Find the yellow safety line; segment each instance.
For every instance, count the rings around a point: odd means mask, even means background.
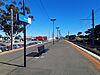
[[[66,40],[65,39],[66,42],[72,45],[72,47],[76,49],[77,50],[89,60],[96,66],[96,68],[100,70],[100,61],[95,58],[89,54],[85,52],[79,48],[75,46],[73,46],[75,45],[70,43]]]

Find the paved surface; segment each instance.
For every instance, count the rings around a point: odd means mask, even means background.
[[[100,75],[100,70],[96,68],[97,67],[93,64],[86,58],[75,49],[69,44],[63,41],[60,41],[54,45],[48,44],[47,47],[49,47],[49,51],[38,58],[39,57],[34,57],[34,53],[35,55],[36,51],[32,50],[34,48],[29,49],[33,53],[28,54],[27,57],[27,67],[25,68],[20,66],[24,65],[23,64],[23,52],[18,52],[6,55],[7,56],[0,56],[0,75]]]

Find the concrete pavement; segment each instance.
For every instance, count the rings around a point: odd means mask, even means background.
[[[53,45],[49,44],[45,45],[49,48],[49,51],[38,58],[39,57],[34,57],[32,56],[36,53],[36,49],[35,47],[33,51],[33,49],[34,48],[28,49],[32,51],[27,55],[27,67],[22,67],[23,63],[23,52],[13,53],[12,53],[9,55],[4,56],[0,56],[0,75],[100,75],[100,69],[99,69],[85,57],[68,43],[63,41],[61,41],[57,42],[57,43]],[[99,66],[100,68],[100,65],[98,65]]]

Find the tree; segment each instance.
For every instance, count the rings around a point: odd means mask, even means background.
[[[24,28],[23,27],[24,22],[20,21],[17,20],[16,17],[17,19],[17,14],[22,14],[23,16],[23,8],[22,3],[20,0],[17,5],[16,1],[14,1],[10,4],[5,4],[7,5],[2,4],[1,2],[1,5],[4,5],[4,6],[6,10],[5,10],[1,8],[0,9],[0,29],[4,32],[5,32],[6,35],[10,36],[11,34],[11,9],[13,9],[13,20],[14,18],[13,22],[14,20],[13,27],[13,33],[14,35],[18,35],[19,33],[23,31]],[[29,9],[26,5],[25,7],[25,11],[26,9],[27,14],[30,14],[30,7]],[[30,16],[28,16],[32,18],[34,17]],[[19,5],[21,6],[18,6]]]
[[[65,38],[68,38],[69,36],[70,35],[66,35]]]
[[[95,36],[96,40],[98,37],[100,40],[100,24],[98,25],[96,25],[95,28]]]
[[[5,4],[3,0],[0,0],[0,6],[4,5]]]
[[[70,35],[69,38],[70,40],[74,40],[76,36],[77,35]]]
[[[90,32],[89,31],[85,31],[85,34],[89,34]]]
[[[83,32],[78,32],[77,34],[79,37],[82,33]]]
[[[0,37],[1,39],[2,35],[0,35]]]
[[[86,31],[85,32],[86,34],[91,35],[92,33],[92,28],[91,28]]]

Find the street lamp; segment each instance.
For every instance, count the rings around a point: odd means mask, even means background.
[[[53,36],[52,34],[53,38],[53,45],[54,43],[54,21],[56,21],[55,17],[54,19],[50,19],[53,23]]]
[[[60,40],[61,38],[61,34],[60,30],[58,30],[59,36]]]
[[[57,31],[57,41],[58,39],[58,31],[59,27],[56,27]]]

